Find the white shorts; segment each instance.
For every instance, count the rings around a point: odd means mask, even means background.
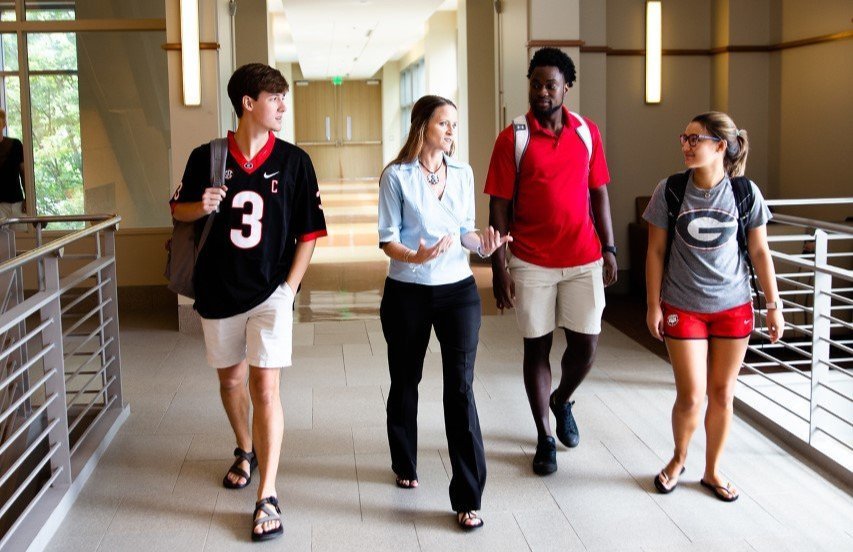
[[[515,283],[515,309],[520,330],[525,338],[537,338],[552,332],[559,326],[578,333],[593,335],[601,332],[601,318],[605,304],[602,259],[581,266],[564,268],[548,268],[529,263],[511,255],[507,265]]]
[[[208,363],[216,369],[233,366],[246,359],[249,365],[262,368],[279,368],[291,365],[292,345],[293,307],[294,295],[287,283],[283,283],[267,300],[247,312],[223,319],[202,319],[202,323]]]

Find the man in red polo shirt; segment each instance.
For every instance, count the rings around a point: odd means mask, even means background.
[[[604,304],[604,287],[615,283],[617,270],[607,187],[610,177],[598,128],[593,122],[568,111],[563,105],[565,95],[576,79],[573,61],[559,49],[544,48],[535,53],[528,68],[530,112],[525,116],[530,139],[516,173],[516,134],[513,124],[501,132],[495,143],[484,191],[490,195],[490,224],[502,234],[509,232],[514,238],[508,254],[503,246],[492,255],[494,293],[498,309],[515,308],[524,340],[524,382],[539,437],[532,470],[540,476],[556,472],[556,444],[550,428],[548,407],[555,413],[557,438],[568,447],[578,446],[579,434],[569,399],[592,367]],[[559,326],[565,330],[567,347],[561,360],[561,382],[552,395],[549,357],[554,328]]]

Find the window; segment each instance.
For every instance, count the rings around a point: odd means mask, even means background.
[[[412,107],[417,100],[425,94],[425,67],[424,58],[421,59],[405,68],[401,73],[400,83],[401,99],[400,97],[401,111],[401,133],[402,141],[405,141],[409,131]]]
[[[163,207],[169,196],[169,152],[170,142],[167,65],[161,47],[165,41],[165,4],[160,0],[139,0],[113,3],[108,11],[100,0],[8,0],[0,4],[0,21],[9,22],[15,31],[18,18],[29,22],[26,33],[0,33],[0,107],[7,109],[7,135],[22,139],[25,149],[27,212],[39,215],[120,214],[124,227],[159,227],[171,225],[168,210]],[[101,31],[74,31],[71,21],[88,21],[107,18],[112,21]],[[162,18],[163,31],[150,31],[150,21],[143,25],[135,21],[144,18]],[[26,59],[19,58],[20,40],[26,40]],[[52,223],[48,229],[69,228],[73,225]]]

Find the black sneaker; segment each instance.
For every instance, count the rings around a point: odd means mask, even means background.
[[[548,436],[538,442],[532,465],[534,473],[541,476],[547,475],[553,473],[557,470],[556,453],[556,443],[553,437]]]
[[[579,441],[579,431],[572,412],[573,401],[558,406],[555,402],[555,396],[552,394],[549,401],[550,407],[556,418],[556,434],[561,443],[570,448],[578,447]]]

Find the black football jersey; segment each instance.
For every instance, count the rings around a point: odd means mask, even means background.
[[[233,133],[229,132],[225,177],[226,195],[214,217],[210,233],[198,258],[194,274],[195,308],[202,317],[214,319],[230,317],[247,311],[262,303],[285,281],[291,267],[298,241],[309,241],[327,234],[316,175],[309,156],[297,146],[278,139],[271,133],[266,144],[252,160],[246,160],[237,146]],[[172,202],[199,202],[210,181],[210,143],[197,148],[191,153],[180,185],[173,195]],[[196,235],[200,236],[207,218],[203,217],[196,222]]]

